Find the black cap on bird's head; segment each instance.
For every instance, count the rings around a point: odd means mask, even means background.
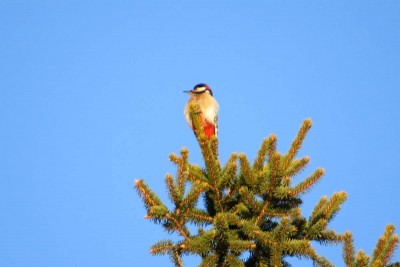
[[[195,85],[193,89],[188,91],[185,91],[183,92],[197,94],[201,94],[207,91],[209,91],[210,95],[212,96],[213,94],[211,88],[207,84],[203,83],[198,83],[200,84]]]

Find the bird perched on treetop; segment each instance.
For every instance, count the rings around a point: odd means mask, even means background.
[[[187,103],[184,110],[184,114],[187,121],[190,127],[194,130],[194,128],[190,112],[190,106],[192,105],[197,108],[198,108],[201,113],[201,117],[200,115],[202,125],[205,135],[209,138],[214,135],[217,136],[218,130],[218,112],[219,106],[217,102],[214,98],[211,88],[207,84],[201,83],[194,86],[193,90],[187,91],[183,91],[190,94],[190,98]],[[195,131],[196,137],[197,135]]]

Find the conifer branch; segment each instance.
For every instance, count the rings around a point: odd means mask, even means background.
[[[277,140],[276,135],[271,135],[263,141],[253,164],[249,162],[248,157],[244,154],[233,153],[222,168],[218,156],[218,139],[214,136],[206,139],[197,107],[191,107],[193,126],[204,160],[204,168],[188,162],[188,149],[182,148],[179,155],[170,154],[170,159],[177,167],[176,179],[168,173],[165,177],[166,187],[174,209],[169,210],[157,196],[142,180],[135,180],[135,188],[142,199],[147,212],[146,218],[162,225],[168,233],[174,233],[181,239],[175,242],[168,240],[161,241],[152,246],[150,251],[152,255],[169,255],[173,265],[183,267],[182,255],[194,254],[202,258],[200,266],[213,266],[217,267],[234,266],[288,266],[285,257],[292,256],[311,258],[315,266],[329,267],[333,266],[327,259],[319,256],[311,245],[311,241],[316,241],[324,245],[344,242],[343,257],[346,266],[356,267],[361,266],[386,266],[399,242],[399,237],[394,232],[394,226],[389,226],[377,244],[372,259],[362,251],[355,255],[352,235],[348,232],[342,235],[327,228],[328,224],[336,214],[347,197],[345,192],[334,193],[330,198],[322,197],[313,210],[308,220],[302,216],[300,208],[302,201],[299,196],[306,192],[322,178],[324,169],[318,169],[294,186],[291,185],[293,177],[301,172],[309,162],[309,157],[295,158],[311,125],[311,120],[305,120],[287,153],[283,155],[276,150]],[[192,234],[190,230],[192,226],[197,226],[197,234]],[[249,258],[245,260],[239,256],[249,252]],[[202,199],[205,205],[198,205]]]
[[[271,247],[275,245],[276,245],[276,241],[275,241],[273,236],[271,232],[265,231],[260,230],[262,229],[257,228],[253,228],[252,232],[250,234],[256,241],[260,243],[264,246],[267,247]]]
[[[358,267],[365,267],[369,266],[370,257],[362,250],[359,250],[356,257],[355,264]]]
[[[236,180],[237,164],[236,162],[238,158],[238,156],[236,153],[232,153],[225,166],[222,171],[221,178],[219,185],[220,188],[230,188],[234,184]]]
[[[324,169],[317,169],[314,173],[305,179],[300,183],[297,185],[290,191],[291,195],[296,196],[310,189],[315,183],[319,181],[322,176],[323,176],[325,172]]]
[[[319,201],[315,207],[314,208],[311,214],[309,219],[309,223],[312,224],[316,222],[319,218],[323,208],[326,204],[328,201],[328,200],[327,196],[323,196]]]
[[[165,220],[165,216],[168,212],[168,208],[162,205],[157,205],[155,206],[151,206],[148,211],[148,215],[146,217],[155,221],[156,222],[161,222],[164,218]]]
[[[207,267],[216,266],[217,260],[217,256],[215,255],[208,255],[210,256],[205,257],[199,266],[200,267]]]
[[[250,250],[254,249],[256,246],[256,244],[252,241],[243,241],[235,240],[230,242],[229,243],[229,249],[234,252],[239,253]]]
[[[329,200],[325,197],[321,198],[320,202],[318,203],[309,219],[309,225],[311,226],[317,223],[321,220],[327,220],[327,221],[331,220],[334,216],[339,210],[340,209],[340,205],[347,199],[347,194],[344,192],[338,192],[333,195]]]
[[[230,212],[224,212],[226,213],[221,213],[221,216],[223,216],[224,220],[228,223],[229,227],[232,226],[238,227],[240,228],[242,224],[242,222],[241,217],[240,217],[237,215]]]
[[[322,234],[322,232],[326,227],[328,223],[329,222],[325,219],[322,218],[312,225],[310,225],[305,236],[305,237],[313,240],[317,240],[317,241],[321,240]]]
[[[244,233],[251,238],[255,238],[254,237],[259,235],[262,231],[258,226],[251,222],[246,220],[241,223],[241,228]]]
[[[397,234],[393,234],[395,229],[394,225],[389,224],[386,228],[384,233],[380,238],[374,250],[372,260],[371,266],[376,267],[378,267],[385,266],[390,259],[399,242],[399,238]]]
[[[269,144],[267,148],[267,152],[270,159],[276,151],[277,142],[277,138],[275,134],[271,134],[268,139],[269,139]]]
[[[171,153],[169,156],[170,161],[177,165],[178,163],[179,165],[179,158],[175,153]]]
[[[343,249],[343,258],[345,263],[347,267],[352,267],[355,262],[355,254],[354,241],[351,233],[350,232],[346,232],[343,237],[344,242]]]
[[[162,240],[151,246],[150,253],[154,255],[164,255],[169,253],[175,246],[171,240]]]
[[[343,235],[341,234],[337,234],[335,231],[331,230],[324,229],[322,232],[321,230],[320,239],[316,240],[321,244],[337,244],[341,242],[343,242]]]
[[[256,219],[255,224],[259,226],[260,224],[264,219],[267,215],[267,213],[268,207],[270,203],[267,201],[265,201],[259,213],[259,214]]]
[[[218,146],[219,142],[218,139],[215,135],[213,136],[212,136],[210,140],[211,144],[211,148],[213,152],[213,153],[218,160],[219,154]]]
[[[297,209],[295,209],[288,211],[284,211],[284,212],[274,209],[270,209],[268,213],[268,216],[275,217],[279,218],[293,215],[297,214]]]
[[[380,238],[377,243],[372,256],[372,259],[362,250],[359,251],[355,257],[354,248],[354,242],[352,236],[350,232],[346,232],[343,236],[344,244],[343,251],[343,255],[346,266],[368,267],[384,267],[395,266],[400,265],[400,263],[396,263],[392,265],[387,265],[395,250],[399,242],[398,234],[394,234],[394,225],[387,225],[384,234]]]
[[[384,251],[383,252],[381,257],[384,264],[387,264],[390,260],[393,255],[396,248],[398,247],[399,239],[398,235],[395,235],[391,237]]]
[[[258,204],[254,197],[253,193],[252,192],[247,189],[249,188],[242,186],[239,190],[239,194],[243,200],[243,204],[244,203],[246,207],[248,207],[253,210],[258,210],[259,205]]]
[[[337,192],[339,193],[335,193],[327,203],[325,207],[324,206],[323,216],[328,220],[332,219],[335,214],[337,213],[340,208],[340,206],[347,198],[347,193],[345,192]]]
[[[190,108],[190,114],[192,121],[192,126],[197,139],[200,141],[199,138],[201,136],[205,136],[203,127],[201,121],[201,115],[202,113],[200,107],[196,105],[191,105]]]
[[[202,168],[193,164],[189,164],[188,166],[187,175],[187,179],[192,182],[199,181],[206,182],[207,184],[208,180],[208,179],[204,172]]]
[[[210,186],[206,183],[199,181],[194,181],[192,187],[190,191],[182,201],[185,207],[189,209],[192,209],[196,205],[201,194],[210,189]]]
[[[309,251],[313,251],[311,244],[309,240],[292,240],[288,239],[283,242],[282,249],[285,255],[303,255],[311,257],[310,255],[315,254],[315,252],[311,252]]]
[[[270,170],[269,173],[269,178],[267,188],[267,192],[270,194],[272,194],[276,186],[279,185],[280,179],[281,178],[279,172],[279,165],[281,157],[279,153],[277,152],[276,152],[271,156],[270,161],[268,164]]]
[[[294,195],[291,188],[283,183],[285,185],[281,186],[277,186],[273,195],[277,198],[280,199],[287,199]]]
[[[226,215],[227,214],[221,213],[219,213],[215,216],[214,221],[214,225],[217,231],[220,231],[218,232],[223,233],[228,229],[229,225]]]
[[[281,267],[282,265],[282,250],[279,243],[278,242],[274,242],[272,247],[271,256],[271,266],[277,267]]]
[[[280,183],[284,186],[282,187],[288,188],[290,185],[290,183],[292,179],[293,178],[287,175],[284,175],[282,179],[282,183]]]
[[[173,214],[168,213],[164,216],[175,225],[175,228],[185,240],[190,240],[190,234],[188,230],[181,221],[174,216],[173,215]]]
[[[209,216],[208,213],[204,212],[201,210],[198,210],[191,212],[189,215],[191,219],[191,221],[199,225],[209,224],[213,222],[213,217]]]
[[[173,261],[176,267],[183,267],[183,263],[182,258],[180,254],[179,249],[173,249],[170,253],[172,261]]]
[[[142,181],[144,180],[135,180],[135,187],[139,195],[143,200],[146,208],[148,211],[150,210],[152,206],[165,206],[162,202],[156,195],[155,193],[151,191],[149,187]]]
[[[279,241],[288,239],[288,237],[293,233],[291,232],[296,231],[295,227],[290,224],[290,221],[288,217],[286,216],[284,216],[278,225],[273,231],[274,240],[279,240]]]
[[[312,258],[313,261],[315,266],[326,267],[336,267],[324,257],[320,257],[315,254]]]
[[[201,146],[205,163],[207,172],[208,180],[213,186],[217,187],[218,173],[217,169],[219,168],[215,165],[217,165],[217,161],[212,152],[209,146],[206,145],[208,144],[205,144]]]
[[[191,253],[195,253],[201,255],[205,255],[210,253],[212,249],[209,248],[213,246],[212,244],[214,240],[215,236],[215,231],[213,230],[208,230],[210,231],[203,232],[192,239],[190,240],[185,240],[180,246],[180,247],[183,251],[187,251]]]
[[[192,121],[194,130],[202,151],[203,157],[205,161],[206,165],[213,162],[212,161],[212,160],[216,161],[218,161],[218,139],[214,136],[210,139],[209,139],[205,136],[204,131],[201,120],[201,112],[198,107],[192,105],[190,108],[191,111],[190,114]],[[207,160],[211,160],[209,163]]]
[[[168,190],[169,196],[172,202],[178,207],[180,207],[181,203],[182,198],[181,200],[182,193],[178,191],[175,185],[174,184],[173,178],[170,174],[166,174],[166,178],[165,179]]]
[[[285,156],[285,160],[284,169],[288,167],[290,163],[296,155],[301,147],[307,133],[311,127],[312,123],[311,119],[306,119],[305,121],[304,119],[302,126],[301,126],[297,135],[295,139],[294,139],[288,152]]]
[[[267,154],[268,156],[272,155],[276,148],[276,136],[272,134],[269,137],[264,139],[260,148],[258,152],[258,154],[254,162],[253,167],[253,168],[256,172],[261,171],[264,165],[265,160],[267,159]]]
[[[239,156],[240,165],[241,177],[243,177],[247,185],[251,188],[255,188],[255,187],[257,183],[251,169],[250,163],[247,158],[242,152]]]
[[[206,172],[205,177],[210,185],[210,189],[215,197],[213,201],[216,205],[213,206],[219,211],[223,211],[222,198],[222,194],[219,188],[219,177],[221,173],[221,167],[219,162],[218,157],[217,149],[218,141],[215,136],[209,139],[205,136],[201,121],[201,113],[197,107],[191,105],[190,109],[191,109],[190,115],[193,123],[194,130],[200,146],[205,164],[206,168]],[[210,194],[207,195],[210,196]],[[211,199],[208,200],[211,201]]]
[[[309,241],[305,241],[303,249],[305,250],[300,254],[308,258],[312,259],[314,266],[329,267],[336,267],[331,263],[324,257],[319,257],[316,252],[312,247],[310,242]]]
[[[175,265],[177,267],[183,267],[183,264],[182,259],[180,253],[179,245],[174,245],[172,241],[168,240],[164,241],[162,241],[158,242],[151,247],[150,252],[153,255],[162,255],[169,254],[172,261]]]
[[[185,184],[186,179],[185,179],[187,167],[188,155],[188,151],[186,148],[182,148],[180,154],[181,152],[181,158],[180,158],[178,166],[179,166],[177,175],[178,179],[178,189],[180,194],[183,194],[184,190]]]
[[[291,162],[285,171],[284,175],[291,177],[297,174],[306,167],[306,166],[309,162],[310,158],[308,157],[304,157],[300,159],[296,159]]]
[[[229,254],[226,258],[226,266],[245,267],[245,264],[236,256]]]

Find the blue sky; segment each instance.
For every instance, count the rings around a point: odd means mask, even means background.
[[[263,138],[275,133],[278,137],[278,150],[285,152],[304,118],[312,118],[313,126],[299,156],[310,155],[310,165],[303,173],[304,178],[317,167],[325,167],[325,178],[304,197],[303,213],[306,217],[321,196],[344,190],[350,196],[330,226],[339,232],[353,231],[357,249],[364,249],[369,255],[388,222],[400,227],[400,158],[399,153],[400,115],[400,3],[396,1],[205,1],[6,1],[0,2],[0,266],[169,266],[168,257],[154,257],[149,254],[150,245],[168,236],[161,228],[144,220],[145,211],[133,187],[134,179],[142,178],[166,201],[164,178],[166,173],[175,173],[175,168],[168,160],[168,154],[186,147],[190,150],[190,162],[202,164],[198,146],[183,117],[183,108],[188,97],[182,92],[201,82],[209,83],[220,105],[220,156],[224,163],[231,152],[244,152],[253,160]],[[343,266],[340,245],[317,249],[338,266]],[[186,266],[195,266],[198,259],[186,258]],[[399,251],[393,259],[400,260]]]

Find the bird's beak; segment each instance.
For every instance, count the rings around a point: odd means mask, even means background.
[[[192,91],[190,90],[187,90],[182,92],[186,93],[190,93]]]

